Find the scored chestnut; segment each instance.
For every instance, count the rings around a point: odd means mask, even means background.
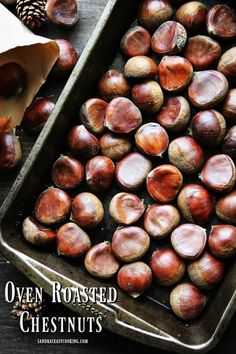
[[[157,73],[157,66],[153,59],[149,57],[145,56],[136,56],[131,58],[126,62],[126,63],[124,67],[124,74],[126,78],[137,79],[153,79]]]
[[[84,167],[82,163],[75,159],[69,156],[64,156],[62,155],[57,159],[53,165],[51,172],[51,175],[53,183],[58,187],[64,189],[70,189],[76,187],[83,181],[84,177]]]
[[[102,154],[107,157],[114,161],[118,161],[122,159],[123,157],[129,153],[132,147],[132,144],[129,138],[125,136],[122,136],[111,133],[108,132],[101,137],[99,141],[100,146]]]
[[[40,224],[39,222],[32,217],[27,217],[24,221],[22,226],[22,230],[24,238],[29,242],[34,245],[39,246],[46,246],[52,243],[56,238],[56,231],[50,228]]]
[[[152,272],[148,265],[143,262],[139,261],[122,266],[118,273],[117,280],[119,286],[124,292],[128,293],[132,297],[136,298],[146,291],[150,286],[152,282]]]
[[[226,40],[234,38],[236,35],[236,18],[233,13],[231,9],[226,5],[222,4],[216,4],[210,8],[206,17],[206,27],[209,34]]]
[[[48,19],[53,23],[61,26],[68,27],[72,27],[77,22],[78,18],[78,10],[77,1],[75,0],[67,0],[66,2],[62,0],[47,0],[46,3],[45,8],[47,16]]]
[[[236,252],[236,229],[234,226],[230,225],[215,225],[211,227],[211,228],[208,241],[208,245],[211,252],[214,256],[221,258],[227,258],[233,256]]]
[[[145,0],[141,2],[141,3],[138,10],[138,20],[141,24],[143,26],[149,30],[154,30],[161,24],[171,18],[173,14],[173,10],[171,5],[168,0]]]
[[[161,106],[162,106],[164,99],[163,93],[161,88],[159,84],[155,81],[151,80],[148,80],[141,83],[134,85],[131,92],[132,98],[134,102],[138,107],[141,111],[148,113],[157,113]]]
[[[216,213],[219,218],[224,222],[236,225],[236,192],[235,190],[224,196],[217,201],[216,206]]]
[[[101,278],[106,279],[111,277],[116,274],[118,270],[120,265],[119,262],[114,256],[112,252],[111,246],[109,242],[105,241],[97,244],[92,247],[87,253],[85,257],[85,262],[84,262],[86,270],[92,275],[97,278]]]
[[[70,131],[67,137],[68,146],[72,153],[79,158],[88,159],[96,155],[99,150],[99,143],[97,138],[91,133],[86,129],[84,125],[80,125],[78,126],[74,126]]]
[[[227,94],[223,102],[222,113],[226,120],[229,124],[235,124],[236,122],[236,89],[230,89]]]
[[[88,130],[95,134],[100,134],[104,132],[105,128],[104,124],[105,116],[105,111],[107,107],[107,103],[104,101],[100,99],[96,98],[92,98],[92,99],[87,100],[81,107],[79,114],[80,119],[82,123]]]
[[[175,199],[183,183],[183,177],[180,171],[176,167],[169,164],[165,164],[157,167],[148,173],[146,180],[147,189],[152,198],[157,201],[163,203],[167,203]]]
[[[122,73],[116,70],[109,70],[103,75],[99,81],[98,86],[98,90],[100,97],[104,100],[108,102],[115,98],[122,96],[128,96],[130,92],[130,87],[129,83]]]
[[[129,193],[122,192],[117,194],[111,199],[109,207],[109,211],[110,215],[115,222],[122,225],[130,225],[138,221],[143,214],[145,209],[145,207],[142,200],[137,196],[133,194]]]
[[[149,32],[144,28],[140,26],[134,26],[125,33],[121,40],[120,45],[122,52],[126,55],[130,57],[136,56],[139,55],[147,55],[150,49],[151,43],[151,36]]]
[[[182,24],[187,30],[191,32],[195,32],[202,29],[202,28],[205,24],[205,19],[207,14],[207,10],[206,6],[202,3],[197,1],[191,1],[182,5],[177,9],[176,14],[176,20]]]
[[[26,74],[24,70],[18,63],[14,62],[8,62],[10,63],[6,63],[0,67],[0,78],[1,76],[0,85],[0,96],[6,97],[10,97],[18,95],[22,93],[25,88],[26,82]]]
[[[63,39],[57,39],[55,40],[60,49],[59,56],[56,62],[53,67],[52,71],[55,76],[61,78],[67,77],[71,72],[75,66],[78,60],[79,56],[79,55],[75,49],[70,41]]]
[[[154,278],[157,283],[163,286],[171,286],[177,284],[183,277],[185,273],[186,268],[184,262],[173,249],[166,248],[153,252],[150,262],[150,267],[153,273]]]
[[[223,74],[230,82],[236,83],[236,47],[234,47],[224,52],[219,61],[217,66],[217,70]]]
[[[236,126],[232,126],[234,127],[229,128],[223,141],[222,149],[224,153],[225,153],[231,157],[235,162],[236,160]]]
[[[115,166],[111,159],[107,157],[103,156],[95,156],[87,162],[86,167],[86,181],[89,188],[93,191],[99,193],[106,191],[110,186],[112,182],[115,170]]]
[[[149,206],[144,216],[144,228],[149,235],[157,239],[161,239],[167,236],[177,227],[180,222],[180,215],[178,209],[171,205],[158,205],[154,204],[154,205]]]
[[[22,152],[20,142],[18,138],[14,134],[7,132],[0,132],[0,171],[6,171],[13,168],[18,165],[20,161],[22,156]]]

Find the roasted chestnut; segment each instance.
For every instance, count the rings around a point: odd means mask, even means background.
[[[71,27],[72,26],[77,22],[78,18],[78,12],[77,1],[75,0],[66,0],[68,1],[60,0],[47,0],[46,3],[45,8],[47,16],[48,19],[55,24],[67,27]]]
[[[236,160],[236,126],[233,126],[228,130],[226,135],[223,141],[223,147],[222,145],[223,151],[223,152],[230,156],[235,162]]]
[[[229,192],[234,188],[236,180],[236,171],[235,166],[232,160],[228,155],[222,154],[218,154],[209,158],[206,162],[201,172],[200,177],[205,186],[216,192]]]
[[[146,212],[144,218],[144,228],[149,235],[157,239],[162,239],[169,235],[178,225],[180,221],[180,215],[178,209],[171,205],[156,205],[154,204],[149,207]]]
[[[97,193],[103,192],[109,188],[112,182],[115,170],[115,166],[111,159],[107,157],[103,156],[95,156],[87,162],[86,167],[86,181],[89,188],[93,191]]]
[[[207,110],[198,112],[194,117],[191,122],[190,133],[193,137],[195,139],[202,145],[214,146],[220,144],[224,137],[226,132],[226,123],[224,118],[218,111],[211,109],[213,110]]]
[[[157,201],[163,203],[167,203],[175,199],[183,183],[183,177],[180,171],[176,167],[169,164],[165,164],[157,167],[148,173],[146,180],[147,189],[152,198]]]
[[[175,250],[182,258],[190,260],[190,259],[194,259],[200,256],[204,249],[206,244],[207,239],[206,230],[199,226],[194,224],[184,224],[179,226],[172,232],[171,237],[171,243]]]
[[[166,150],[168,146],[169,142],[169,138],[167,133],[163,127],[156,123],[149,123],[142,125],[138,130],[135,135],[135,142],[140,151],[143,152],[148,155],[153,156],[159,156],[161,157]]]
[[[189,122],[190,114],[190,107],[188,102],[184,97],[180,96],[175,96],[177,97],[172,97],[168,98],[165,100],[163,105],[160,110],[156,116],[157,121],[166,129],[172,132],[178,132],[184,129],[188,123]]]
[[[126,55],[130,57],[136,56],[139,55],[147,55],[150,49],[151,41],[151,36],[149,32],[144,28],[140,26],[134,26],[125,33],[121,40],[120,45],[122,52]]]
[[[219,218],[224,222],[236,225],[236,191],[234,190],[225,196],[219,199],[216,204],[216,213]]]
[[[236,47],[234,47],[224,52],[219,61],[217,66],[217,70],[223,74],[230,82],[236,83]]]
[[[118,273],[117,281],[119,286],[122,290],[130,295],[135,298],[139,296],[149,288],[152,282],[152,272],[148,265],[142,262],[136,262],[128,264],[127,264],[121,267],[121,268]]]
[[[52,229],[38,223],[35,219],[31,217],[27,217],[24,221],[22,226],[22,230],[24,238],[29,242],[34,245],[39,246],[46,246],[52,243],[56,238],[56,233],[57,232]]]
[[[69,195],[64,191],[58,188],[50,187],[42,192],[37,199],[35,206],[35,215],[38,221],[46,225],[51,225],[63,221],[69,213],[71,208],[71,199]]]
[[[105,126],[110,130],[116,133],[130,133],[137,129],[141,125],[142,121],[142,116],[140,111],[136,105],[131,101],[127,98],[123,97],[119,97],[112,100],[108,105],[105,115]]]
[[[232,124],[236,123],[236,89],[230,89],[227,94],[223,103],[222,113],[225,118],[227,121],[227,122]]]
[[[95,134],[100,134],[104,132],[105,128],[104,124],[105,116],[105,111],[107,107],[107,103],[104,101],[100,99],[96,98],[93,98],[88,100],[82,105],[79,113],[79,117],[82,123],[88,130]]]
[[[100,97],[106,101],[108,102],[115,98],[122,96],[128,96],[130,92],[130,87],[129,83],[122,73],[116,70],[109,70],[103,75],[99,81],[98,85],[98,89]]]
[[[236,35],[236,19],[232,11],[227,5],[221,4],[216,4],[209,10],[207,15],[206,18],[206,27],[209,34],[224,39],[231,39],[235,37]]]
[[[162,88],[168,91],[175,92],[179,91],[185,88],[189,84],[192,79],[193,75],[193,69],[191,63],[186,59],[182,57],[178,56],[164,56],[161,61],[158,67],[158,75],[160,84]]]
[[[202,3],[197,1],[190,1],[180,6],[176,12],[176,20],[182,24],[187,30],[191,32],[195,32],[199,30],[201,30],[205,23],[205,19],[207,14],[207,10],[206,6]]]
[[[115,232],[112,237],[112,241],[111,245],[113,254],[120,260],[124,262],[131,262],[136,261],[143,257],[147,253],[150,243],[150,239],[148,235],[144,230],[139,227],[133,226],[129,226],[127,227],[119,227]]]
[[[91,246],[91,242],[89,237],[85,231],[83,230],[77,225],[75,223],[69,222],[60,227],[58,231],[57,232],[57,249],[58,255],[61,255],[73,258],[78,257],[79,257],[87,252]]]
[[[138,10],[138,19],[141,24],[142,25],[146,28],[153,31],[154,30],[161,24],[171,18],[173,14],[173,10],[168,0],[145,0],[141,2],[141,3]]]
[[[150,267],[153,273],[154,278],[159,285],[166,286],[170,286],[174,285],[180,281],[183,277],[185,272],[186,267],[184,262],[173,249],[166,248],[153,252],[150,262]]]
[[[157,73],[157,66],[155,62],[149,57],[145,56],[136,56],[131,58],[127,61],[127,62],[124,67],[124,73],[125,77],[133,79],[153,79]]]
[[[97,278],[104,278],[104,279],[112,277],[118,270],[119,268],[119,262],[113,255],[110,243],[105,241],[97,244],[92,247],[87,253],[85,257],[85,266],[88,272],[92,275]]]
[[[203,310],[206,304],[206,298],[200,291],[197,287],[190,283],[183,283],[176,286],[172,291],[170,295],[170,304],[173,311],[178,317],[184,320],[192,320],[198,317]]]
[[[210,250],[213,255],[220,258],[226,258],[230,257],[234,255],[236,251],[236,229],[234,226],[230,225],[215,225],[211,227],[211,230],[209,235],[208,244]]]
[[[227,93],[228,89],[228,82],[225,76],[221,73],[215,70],[206,70],[200,71],[195,73],[192,81],[188,89],[188,96],[193,105],[197,107],[202,109],[211,108],[215,106],[223,100]]]
[[[55,162],[52,168],[51,173],[52,180],[55,185],[60,188],[65,189],[69,189],[73,188],[77,186],[83,181],[84,177],[84,167],[82,163],[75,159],[71,157],[61,155]]]
[[[33,133],[38,133],[41,131],[53,110],[55,106],[55,104],[51,99],[45,98],[41,98],[41,97],[35,99],[26,110],[23,117],[22,124],[27,130]]]
[[[100,138],[99,142],[102,154],[106,156],[114,161],[118,161],[122,159],[123,157],[129,153],[132,147],[132,144],[129,138],[125,136],[122,136],[116,135],[112,133],[106,133]]]
[[[15,167],[20,161],[22,156],[21,146],[18,137],[11,133],[5,132],[0,132],[0,171],[8,170]]]
[[[138,152],[134,152],[129,154],[117,163],[115,174],[117,182],[122,189],[130,191],[134,191],[138,189],[145,181],[146,177],[150,171],[152,167],[151,161],[139,153]]]
[[[188,274],[192,282],[197,286],[202,289],[208,290],[212,288],[218,284],[222,280],[224,273],[224,263],[220,260],[214,257],[209,253],[205,252],[201,257],[188,264],[187,268]]]
[[[193,65],[194,69],[200,70],[209,68],[210,67],[217,63],[220,57],[222,52],[220,44],[213,39],[207,36],[201,35],[197,35],[189,38],[186,45],[184,53],[185,58]]]
[[[64,78],[68,76],[71,72],[75,66],[78,60],[79,56],[79,55],[73,46],[72,43],[67,40],[63,39],[57,39],[55,40],[60,49],[59,56],[56,62],[53,67],[53,72],[55,76]],[[65,3],[64,0],[63,3]]]
[[[197,173],[200,169],[204,162],[204,154],[202,149],[192,137],[183,136],[175,139],[170,143],[168,150],[168,154],[170,162],[175,166],[182,172],[189,174],[193,174]]]
[[[103,206],[101,202],[96,196],[91,193],[85,192],[83,192],[76,195],[72,202],[72,207],[71,220],[78,224],[80,226],[86,228],[93,228],[97,226],[102,222],[104,215],[104,211]]]
[[[96,155],[99,149],[99,143],[97,138],[84,127],[84,125],[80,125],[78,126],[74,126],[70,131],[67,138],[69,148],[74,155],[80,158],[87,159],[88,159]]]
[[[109,207],[109,213],[113,220],[119,224],[124,225],[129,225],[134,223],[139,220],[143,213],[144,213],[145,207],[142,200],[137,196],[133,194],[129,193],[121,193],[123,192],[116,194],[111,200]]]
[[[24,70],[18,63],[14,62],[8,62],[10,63],[6,63],[0,67],[0,78],[1,76],[0,85],[0,96],[9,97],[18,95],[22,93],[25,87],[26,83],[26,74]]]
[[[177,202],[178,206],[184,217],[188,222],[193,223],[200,225],[207,224],[211,219],[213,215],[214,209],[214,204],[213,199],[211,195],[203,186],[196,184],[188,184],[183,187],[178,196]]]
[[[179,23],[175,21],[169,21],[162,23],[155,32],[151,40],[151,44],[152,50],[158,54],[175,54],[181,52],[184,47],[187,40],[187,33],[184,27]]]
[[[131,92],[133,101],[138,107],[141,111],[148,113],[155,113],[159,110],[163,103],[164,98],[162,90],[160,86],[157,82],[152,80],[148,80],[138,84],[134,85]]]

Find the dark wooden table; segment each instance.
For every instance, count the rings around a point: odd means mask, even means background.
[[[45,352],[58,354],[67,352],[74,353],[80,352],[82,354],[90,353],[115,354],[125,353],[129,354],[148,353],[166,353],[160,350],[151,348],[129,340],[112,333],[104,329],[101,333],[97,334],[93,333],[77,334],[64,333],[48,334],[23,333],[20,329],[18,321],[13,320],[10,316],[11,305],[5,302],[4,289],[7,281],[13,281],[16,286],[24,287],[32,285],[29,280],[0,254],[0,351],[2,354],[9,353],[41,353]],[[76,48],[81,52],[93,30],[108,0],[80,0],[80,20],[73,31],[73,42]],[[236,315],[229,325],[222,339],[212,353],[221,353],[234,354],[236,343],[235,331],[236,325]],[[5,199],[10,188],[15,179],[20,167],[7,175],[0,175],[0,204]],[[60,338],[81,339],[83,338],[88,339],[88,344],[37,344],[37,339],[42,338],[53,339]],[[64,307],[56,304],[52,304],[48,305],[44,316],[63,316],[67,317],[75,315]],[[21,138],[24,155],[23,163],[29,152],[35,139],[18,129],[18,134]],[[53,28],[51,33],[53,38],[70,38],[70,33]],[[50,88],[48,95],[54,95],[58,96],[62,87],[62,83],[56,88]]]

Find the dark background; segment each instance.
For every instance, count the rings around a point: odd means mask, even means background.
[[[78,352],[82,354],[91,353],[109,353],[118,354],[122,353],[126,354],[152,353],[161,354],[166,352],[140,344],[104,330],[98,334],[78,334],[74,333],[70,334],[65,333],[47,334],[22,333],[17,320],[13,320],[10,316],[12,305],[5,302],[4,292],[7,281],[13,281],[18,287],[32,286],[29,280],[0,254],[0,350],[2,354],[9,353],[41,353],[45,352],[49,353],[63,353],[68,352],[73,353]],[[72,33],[74,46],[81,52],[86,44],[108,0],[79,0],[80,14],[80,19],[74,30],[65,32],[54,28],[51,33],[53,38],[70,38]],[[236,317],[235,315],[218,345],[211,353],[220,354],[224,352],[231,354],[235,353],[236,337],[235,339]],[[41,338],[79,338],[88,338],[89,344],[46,344],[37,344],[37,339]],[[0,176],[0,205],[6,196],[20,168],[20,167],[7,176]],[[74,314],[63,306],[55,304],[50,304],[50,299],[44,296],[48,303],[44,316],[74,316]],[[23,138],[22,142],[24,157],[22,164],[31,149],[34,139],[18,130],[18,135]],[[50,96],[57,96],[62,86],[58,86],[56,95],[52,89]]]

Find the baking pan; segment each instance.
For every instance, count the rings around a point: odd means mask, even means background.
[[[40,192],[48,186],[50,182],[49,177],[52,164],[61,152],[66,152],[65,137],[72,124],[79,124],[78,117],[78,109],[85,100],[96,94],[96,84],[100,76],[110,67],[122,68],[124,59],[117,51],[121,37],[124,33],[135,20],[135,15],[140,1],[134,0],[125,1],[121,0],[109,0],[101,18],[81,57],[58,101],[56,107],[19,174],[16,181],[0,211],[1,228],[0,233],[0,249],[3,254],[37,285],[43,287],[47,293],[51,294],[51,283],[58,280],[63,287],[70,286],[82,287],[116,286],[114,279],[108,282],[100,281],[92,277],[85,271],[82,260],[69,260],[57,256],[54,248],[44,251],[33,247],[24,240],[21,234],[22,219],[31,213],[36,199]],[[192,322],[183,322],[174,316],[169,307],[169,290],[153,285],[149,293],[139,299],[133,299],[118,289],[118,301],[113,304],[104,304],[99,302],[86,307],[65,304],[79,314],[90,316],[97,310],[102,313],[103,321],[103,326],[117,333],[152,346],[182,353],[199,352],[205,352],[211,349],[217,342],[235,310],[236,264],[230,263],[223,281],[213,294],[208,294],[209,303],[201,317]],[[90,234],[93,243],[111,239],[112,234],[116,227],[106,212],[103,224]],[[108,192],[101,197],[106,209],[110,199],[117,191],[115,185]],[[163,242],[157,243],[154,243],[153,248],[166,246]],[[140,195],[148,202],[145,192],[141,190]],[[78,193],[81,189],[77,189],[74,193]]]

